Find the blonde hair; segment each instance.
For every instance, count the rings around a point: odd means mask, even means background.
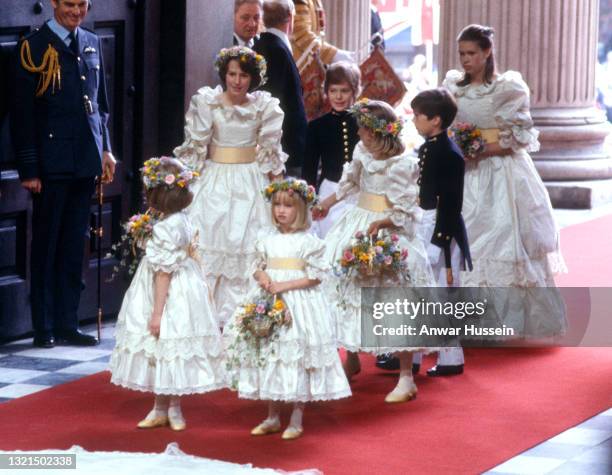
[[[394,135],[390,134],[384,135],[371,129],[369,129],[374,135],[375,143],[371,150],[369,150],[372,154],[381,156],[387,158],[401,154],[405,151],[405,147],[399,135]],[[398,118],[391,106],[385,102],[376,100],[371,100],[361,108],[366,108],[369,113],[377,119],[381,119],[389,123],[396,122]]]
[[[292,232],[307,230],[311,224],[307,205],[304,199],[297,193],[290,194],[289,191],[278,191],[273,195],[271,210],[273,225],[278,228],[280,224],[276,219],[274,212],[274,205],[278,203],[288,205],[294,205],[297,209],[297,213],[294,222],[289,226]]]

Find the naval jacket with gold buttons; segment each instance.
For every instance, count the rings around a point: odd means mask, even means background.
[[[459,148],[448,136],[446,130],[438,135],[428,138],[419,150],[419,177],[417,182],[420,188],[419,193],[419,202],[422,209],[429,210],[436,209],[436,220],[433,234],[430,242],[444,250],[446,267],[450,269],[450,248],[453,238],[457,243],[463,255],[464,264],[471,270],[472,266],[466,230],[461,213],[463,198],[463,188],[465,165],[463,156]]]
[[[308,126],[305,157],[302,177],[310,184],[318,188],[324,179],[337,183],[341,178],[344,164],[351,161],[354,149],[359,139],[357,132],[358,126],[355,117],[347,111],[338,112],[334,110],[310,122]],[[321,164],[321,176],[317,181],[318,164]]]
[[[10,121],[12,130],[11,134],[19,173],[21,180],[36,178],[56,179],[100,176],[103,151],[111,151],[108,123],[109,111],[99,36],[79,26],[77,36],[77,53],[64,43],[45,23],[40,29],[26,36],[17,46],[14,67]],[[41,73],[28,71],[20,55],[22,44],[28,40],[32,65],[37,66],[41,65],[46,52],[51,48],[56,50],[62,83],[51,84],[40,97],[36,95]]]

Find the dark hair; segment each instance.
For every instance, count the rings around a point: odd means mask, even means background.
[[[175,185],[171,187],[162,184],[151,188],[146,189],[145,194],[148,206],[156,210],[161,212],[165,215],[169,215],[181,211],[191,204],[193,199],[193,195],[189,188]],[[180,174],[184,169],[176,159],[176,163],[168,163],[159,165],[159,171],[177,174]]]
[[[457,104],[451,93],[446,88],[438,88],[423,91],[413,98],[410,104],[414,112],[426,115],[429,120],[437,116],[441,118],[441,128],[446,129],[451,125],[454,120],[457,113]]]
[[[263,7],[263,20],[265,28],[278,28],[283,26],[290,20],[291,14],[295,12],[295,8],[293,2],[288,2],[276,1],[278,2],[265,1]]]
[[[360,86],[361,74],[359,68],[353,63],[345,61],[338,61],[328,66],[325,77],[324,88],[325,93],[327,94],[331,85],[337,85],[344,82],[348,83],[352,90],[354,99],[360,94]]]
[[[227,90],[226,77],[230,61],[236,61],[238,64],[241,70],[249,75],[251,79],[248,92],[251,92],[259,87],[261,83],[260,69],[255,58],[255,53],[252,55],[244,55],[239,58],[229,56],[223,59],[219,65],[219,76],[222,87],[224,91]]]
[[[476,24],[473,24],[466,27],[462,30],[457,38],[457,42],[468,41],[475,42],[481,50],[492,50],[486,61],[484,73],[484,79],[485,83],[489,84],[492,82],[495,71],[494,48],[493,40],[494,34],[494,29],[490,27]],[[469,74],[465,73],[464,78],[456,84],[460,86],[466,86],[470,84],[471,78]]]

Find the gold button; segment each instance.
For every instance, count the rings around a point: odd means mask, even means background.
[[[83,74],[81,77],[82,82],[83,81],[87,80],[86,79],[86,78]]]
[[[348,139],[348,135],[345,134],[343,137],[345,141],[346,140]]]
[[[78,56],[77,59],[78,62],[82,61],[81,60],[80,56]]]
[[[423,152],[426,153],[427,152],[427,148],[424,148]]]
[[[442,233],[440,231],[437,235],[438,238],[441,238],[442,237]]]
[[[449,241],[450,240],[450,236],[446,236],[446,240]]]
[[[343,127],[346,127],[347,125],[347,124],[344,120],[342,123]]]
[[[345,141],[344,143],[345,147],[348,147],[349,145],[348,141]]]
[[[52,138],[54,137],[52,133],[50,133],[49,136],[50,139],[54,139]]]
[[[350,152],[349,151],[348,148],[345,148],[344,151],[346,153]]]

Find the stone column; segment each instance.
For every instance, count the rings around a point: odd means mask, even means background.
[[[531,111],[536,127],[540,132],[541,151],[531,156],[547,187],[554,206],[566,208],[588,208],[612,200],[612,160],[602,145],[611,128],[602,112],[595,108],[595,68],[597,48],[599,0],[441,0],[441,36],[439,52],[439,75],[441,80],[448,69],[459,68],[456,37],[462,28],[472,23],[489,25],[495,29],[495,58],[499,72],[511,69],[521,72],[531,91]]]
[[[357,61],[360,64],[369,54],[370,22],[370,0],[323,0],[323,5],[326,13],[325,38],[328,42],[339,48],[355,52]]]

